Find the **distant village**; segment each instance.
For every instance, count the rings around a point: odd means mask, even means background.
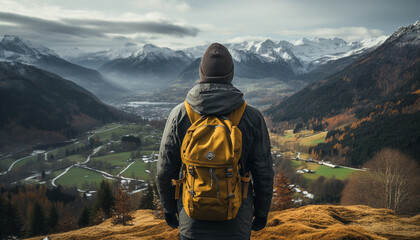
[[[305,190],[302,190],[300,186],[295,184],[290,184],[289,187],[291,189],[302,197],[302,198],[293,199],[292,201],[296,203],[297,204],[301,204],[304,202],[304,198],[310,199],[314,199],[315,195]],[[328,161],[320,160],[315,160],[312,158],[305,159],[300,156],[300,152],[296,152],[296,157],[295,155],[292,159],[297,161],[301,161],[315,163],[326,166],[332,168],[337,168],[341,166],[335,165],[333,164]],[[301,174],[314,174],[316,171],[304,168],[302,169],[298,169],[297,168],[296,173]],[[283,153],[275,151],[272,151],[271,153],[273,157],[277,158],[281,158],[283,157]]]

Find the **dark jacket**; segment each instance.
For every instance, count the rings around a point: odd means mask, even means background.
[[[249,239],[251,232],[251,224],[253,215],[264,217],[268,215],[273,191],[273,172],[269,137],[264,119],[259,110],[247,104],[242,118],[238,126],[242,133],[242,142],[241,173],[250,172],[252,176],[252,184],[248,194],[248,198],[244,200],[235,219],[228,221],[200,221],[189,218],[183,209],[181,201],[175,201],[175,190],[171,183],[171,179],[178,179],[181,165],[180,148],[187,129],[192,126],[183,103],[175,107],[168,118],[162,138],[157,168],[157,185],[161,201],[165,212],[170,213],[179,212],[180,232],[183,236],[194,239]],[[230,84],[210,83],[201,83],[190,90],[186,99],[193,109],[201,115],[212,115],[225,116],[241,105],[244,101],[242,92]]]

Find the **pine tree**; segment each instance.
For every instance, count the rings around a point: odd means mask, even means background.
[[[152,186],[149,182],[147,188],[145,192],[142,196],[140,200],[139,210],[140,209],[154,209],[154,191]]]
[[[55,231],[59,221],[59,214],[57,209],[53,204],[52,207],[50,209],[49,216],[48,214],[47,225],[46,223],[49,232],[53,232]]]
[[[34,205],[30,218],[30,229],[29,231],[31,236],[35,236],[38,235],[43,234],[46,232],[45,225],[45,216],[41,205],[37,202]]]
[[[113,215],[112,222],[114,225],[119,224],[125,225],[133,219],[133,217],[130,211],[131,209],[131,200],[127,194],[120,185],[117,191],[115,198],[115,205],[113,208]]]
[[[7,239],[17,237],[21,237],[22,233],[21,229],[23,225],[23,221],[20,215],[15,207],[9,202],[6,205],[1,197],[0,200],[0,234],[0,239]]]
[[[11,236],[19,237],[23,234],[21,229],[22,229],[24,222],[23,224],[23,220],[17,209],[9,202],[7,205],[6,211],[7,217],[7,223],[5,227],[7,228]]]
[[[110,183],[107,181],[103,180],[100,185],[100,188],[97,195],[96,206],[96,210],[102,209],[107,219],[111,216],[111,209],[114,205],[115,203],[115,199],[113,195]]]
[[[86,206],[85,206],[79,218],[78,222],[78,226],[80,227],[84,227],[89,225],[90,224],[90,220],[91,214],[89,208]]]
[[[6,206],[4,202],[2,197],[0,197],[0,226],[5,226],[7,222]],[[3,239],[7,237],[7,228],[3,227],[0,227],[0,238]]]
[[[280,173],[275,176],[274,183],[274,192],[272,200],[272,204],[271,209],[274,210],[284,210],[292,207],[292,199],[293,191],[291,187],[289,187],[289,183],[284,173]]]

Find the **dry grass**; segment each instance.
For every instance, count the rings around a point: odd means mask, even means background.
[[[307,206],[283,211],[270,212],[267,226],[264,230],[252,233],[252,239],[312,239],[323,240],[356,239],[360,240],[369,239],[420,239],[420,215],[409,218],[398,217],[393,211],[386,209],[376,209],[361,205],[349,206],[314,205]],[[135,212],[134,226],[112,226],[109,220],[99,225],[65,233],[60,234],[50,235],[48,239],[87,239],[91,240],[96,239],[156,239],[169,240],[178,239],[178,229],[172,229],[165,224],[164,220],[155,219],[151,212],[147,210],[140,210]],[[43,237],[33,238],[34,239],[43,239]]]

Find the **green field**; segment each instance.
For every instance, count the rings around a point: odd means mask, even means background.
[[[29,156],[23,160],[20,161],[16,163],[13,167],[14,168],[22,166],[32,161],[35,162],[37,161],[37,156]],[[44,158],[43,154],[41,157]]]
[[[297,168],[303,164],[303,162],[302,161],[294,160],[290,160],[293,167],[297,169]]]
[[[122,152],[120,153],[116,153],[98,157],[92,157],[91,160],[97,160],[110,162],[112,164],[116,166],[127,166],[130,162],[125,161],[131,158],[131,152]]]
[[[342,180],[346,179],[356,170],[345,168],[332,168],[324,166],[320,166],[316,172],[317,175],[320,175],[329,178],[333,176],[335,176],[335,178]]]
[[[346,168],[332,168],[320,165],[319,164],[319,168],[315,170],[316,172],[311,174],[307,173],[303,174],[304,178],[310,180],[315,180],[321,176],[323,176],[327,178],[330,178],[334,176],[336,179],[343,180],[348,179],[350,176],[355,170]],[[309,169],[313,170],[314,169],[308,168]]]
[[[156,174],[156,168],[157,164],[158,163],[154,162],[149,163],[150,169],[148,169],[148,163],[145,163],[141,161],[137,161],[129,167],[122,175],[122,176],[127,177],[132,177],[132,173],[134,173],[135,177],[139,179],[145,180],[149,180],[150,178],[150,173],[147,173],[146,170],[150,170],[152,174],[153,173]]]
[[[0,170],[2,171],[6,171],[15,160],[11,158],[6,158],[1,160],[0,161]]]
[[[122,126],[122,124],[116,123],[110,123],[112,124],[107,124],[96,129],[91,132],[100,132],[105,131],[109,129],[116,128],[114,127]]]
[[[55,177],[59,175],[66,170],[64,169],[60,169],[62,170],[55,171],[51,173],[51,174]]]
[[[99,157],[95,157],[91,158],[91,160],[95,160],[109,162],[116,169],[112,169],[110,173],[109,170],[103,169],[99,169],[102,170],[106,171],[112,175],[116,175],[120,172],[132,162],[126,161],[131,158],[131,152],[123,152],[121,153],[117,153],[103,156]]]
[[[94,183],[98,186],[99,186],[100,182],[105,179],[102,175],[102,174],[88,170],[80,168],[73,167],[65,174],[56,180],[55,184],[69,187],[72,186],[77,186],[78,188],[82,188],[82,187],[85,182]]]
[[[317,139],[310,142],[309,145],[312,146],[316,145],[320,143],[323,143],[325,139],[326,138],[319,138],[321,139]]]
[[[84,156],[80,155],[71,155],[64,158],[67,159],[74,163],[82,162],[86,161],[86,158]]]
[[[53,155],[55,159],[64,158],[65,156],[66,150],[70,151],[70,152],[74,149],[80,148],[86,144],[82,143],[79,142],[79,143],[72,144],[62,147],[55,149],[49,152],[48,153],[48,158],[51,155]]]
[[[129,124],[131,125],[124,125],[118,124],[120,125],[111,126],[107,128],[103,127],[97,130],[93,131],[95,134],[91,137],[96,138],[96,137],[102,140],[107,140],[105,139],[111,140],[113,135],[119,139],[120,139],[121,136],[128,135],[132,135],[140,137],[146,136],[151,134],[154,129],[150,127],[139,125]]]

